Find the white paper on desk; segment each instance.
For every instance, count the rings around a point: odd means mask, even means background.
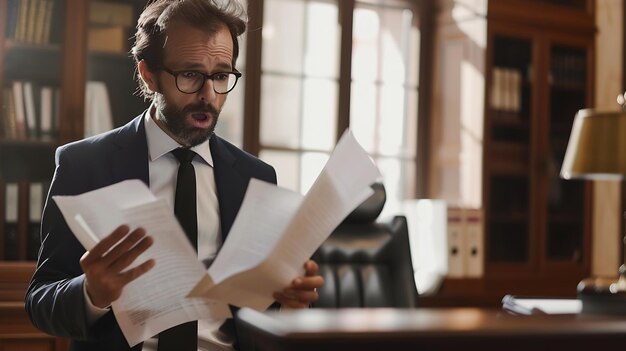
[[[89,249],[120,225],[127,224],[132,228],[143,227],[154,240],[154,244],[134,261],[133,267],[151,258],[155,259],[156,264],[154,268],[125,287],[121,297],[112,304],[114,314],[130,346],[133,346],[162,331],[176,325],[193,320],[230,317],[230,311],[227,305],[203,299],[187,298],[187,294],[206,273],[204,265],[198,260],[195,252],[175,218],[172,210],[164,200],[157,200],[140,180],[129,180],[77,196],[53,196],[70,227],[80,242]]]
[[[370,185],[380,177],[380,172],[369,157],[348,130],[341,138],[326,165],[304,198],[298,193],[255,180],[251,180],[239,212],[225,243],[208,271],[208,275],[191,291],[190,296],[201,296],[226,302],[238,306],[263,310],[273,302],[272,293],[289,286],[294,278],[304,273],[303,265],[346,216],[373,193]]]
[[[573,298],[552,298],[530,297],[523,297],[511,295],[505,295],[502,301],[504,310],[516,314],[526,315],[539,314],[579,314],[582,310],[582,304],[581,300]]]

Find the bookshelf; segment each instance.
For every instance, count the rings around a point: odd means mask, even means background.
[[[556,278],[570,277],[572,282],[570,287],[573,295],[576,282],[590,273],[590,186],[581,181],[564,181],[559,178],[560,169],[576,110],[593,105],[594,26],[592,17],[580,22],[576,29],[565,26],[546,29],[533,23],[512,26],[494,16],[488,28],[487,79],[489,88],[485,114],[485,150],[483,199],[487,214],[485,227],[486,249],[486,275],[493,277],[517,274],[544,279],[547,283]],[[571,11],[570,16],[588,13],[581,2],[566,3],[561,0],[558,5]],[[567,19],[567,11],[559,15],[562,20]],[[514,76],[502,75],[501,71],[511,72]]]
[[[440,197],[466,208],[484,209],[484,273],[480,279],[447,279],[439,296],[424,300],[427,305],[469,305],[498,306],[503,295],[507,293],[554,296],[575,296],[577,283],[591,272],[591,186],[583,181],[563,181],[558,176],[575,114],[578,109],[593,106],[595,38],[594,1],[538,0],[533,1],[505,0],[465,3],[462,7],[454,1],[439,0],[435,44],[437,54],[434,81],[431,176],[432,181],[431,197]],[[481,159],[463,156],[476,150],[483,155]]]
[[[0,328],[0,350],[5,344],[17,349],[60,350],[68,348],[65,340],[44,335],[31,326],[23,306],[24,293],[35,266],[36,254],[38,250],[40,213],[54,169],[54,153],[57,146],[84,137],[90,121],[86,118],[101,118],[85,112],[90,103],[86,88],[87,82],[95,81],[108,92],[108,101],[111,112],[110,128],[122,125],[140,113],[146,106],[142,99],[134,95],[133,61],[128,54],[136,20],[146,1],[140,0],[0,0],[0,81],[3,89],[0,95],[0,230],[0,316],[11,316],[15,323],[11,328]],[[5,325],[8,320],[1,319],[0,324]]]

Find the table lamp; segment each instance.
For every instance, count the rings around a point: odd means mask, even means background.
[[[622,111],[614,112],[606,112],[590,109],[582,109],[576,115],[561,170],[561,177],[565,179],[610,180],[621,180],[626,179],[626,112]],[[583,305],[583,313],[599,313],[626,314],[626,249],[623,263],[619,269],[619,276],[618,280],[603,278],[588,278],[580,282],[577,288],[578,295]],[[623,243],[626,244],[626,236]]]

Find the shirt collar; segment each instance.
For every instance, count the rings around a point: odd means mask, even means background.
[[[156,112],[156,107],[152,104],[144,117],[145,119],[145,126],[148,150],[151,163],[174,149],[181,147],[182,146],[173,139],[159,127],[157,123],[152,119],[152,115]],[[209,145],[209,139],[191,148],[195,152],[210,166],[213,167],[213,161]]]

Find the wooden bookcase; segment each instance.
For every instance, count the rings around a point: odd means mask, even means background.
[[[84,137],[86,94],[86,83],[92,79],[106,83],[114,126],[121,125],[143,111],[146,105],[141,98],[133,95],[135,88],[132,60],[128,54],[136,20],[146,0],[0,0],[0,80],[3,89],[0,95],[0,224],[0,323],[0,350],[17,349],[60,350],[67,348],[67,342],[44,334],[32,327],[24,311],[23,301],[26,288],[35,266],[39,217],[29,218],[29,214],[35,210],[28,207],[34,195],[31,185],[38,182],[46,191],[54,171],[54,152],[57,146]],[[15,105],[15,97],[4,93],[7,89],[13,92],[14,82],[28,82],[32,84],[37,128],[22,135],[9,127],[10,105]],[[94,19],[89,9],[95,5],[104,5],[110,12],[123,11],[132,18],[123,24]],[[53,89],[53,98],[49,100],[51,114],[58,116],[49,130],[41,124],[44,98],[40,93],[44,86]],[[102,49],[102,45],[90,45],[89,40],[109,40],[118,49]],[[7,202],[7,184],[14,184],[18,188],[16,197]],[[14,206],[15,218],[5,219],[7,206]],[[43,26],[36,30],[38,23],[45,22],[45,16],[51,16],[48,30]],[[95,36],[91,33],[115,33],[117,37]],[[118,13],[109,17],[115,20],[120,17]],[[14,228],[16,237],[8,234]]]
[[[486,221],[486,252],[487,274],[529,274],[546,277],[570,275],[581,278],[590,273],[590,208],[589,188],[583,181],[565,181],[558,177],[575,115],[578,110],[593,105],[593,32],[572,34],[556,30],[543,30],[539,27],[513,29],[504,22],[493,20],[489,28],[488,72],[487,80],[494,84],[494,71],[504,69],[519,72],[521,79],[518,92],[521,96],[520,108],[507,112],[487,104],[485,119],[484,203],[488,214]]]
[[[559,173],[575,114],[578,109],[593,106],[595,51],[594,1],[536,0],[493,0],[482,2],[465,2],[464,7],[451,1],[440,1],[436,28],[435,91],[433,101],[433,157],[431,177],[436,179],[430,197],[443,197],[453,203],[484,209],[484,275],[478,279],[450,279],[445,282],[439,298],[425,299],[431,305],[499,305],[503,294],[575,296],[577,283],[591,272],[591,186],[585,182],[560,180]],[[458,155],[477,150],[482,154],[482,159],[446,158],[439,155]],[[451,183],[439,183],[436,178],[458,180],[459,191],[450,193]],[[481,191],[472,193],[462,190],[464,186]],[[464,90],[458,86],[474,88]]]

